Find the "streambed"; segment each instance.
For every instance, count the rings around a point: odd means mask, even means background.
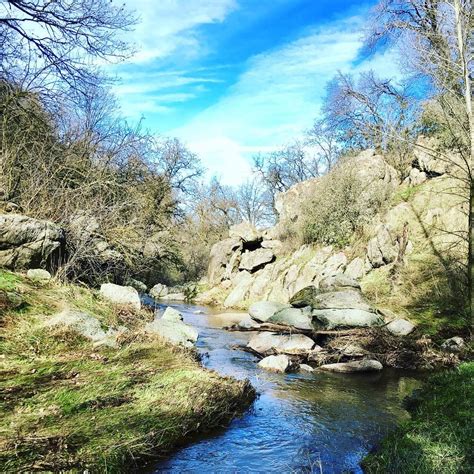
[[[232,348],[236,345],[245,345],[253,333],[228,332],[222,328],[235,322],[231,319],[219,317],[215,309],[185,304],[170,304],[183,314],[185,322],[196,327],[200,333],[197,346],[203,357],[203,365],[222,374],[242,379],[248,378],[260,395],[252,408],[242,417],[233,421],[227,428],[195,438],[186,445],[155,464],[148,472],[157,473],[169,472],[226,473],[256,472],[263,473],[309,472],[340,473],[344,472],[361,473],[360,461],[396,424],[408,416],[401,405],[402,399],[420,384],[421,373],[385,369],[379,373],[347,375],[317,372],[313,373],[273,374],[257,367],[258,359],[250,353]]]

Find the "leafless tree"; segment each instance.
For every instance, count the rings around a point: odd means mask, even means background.
[[[439,125],[450,139],[449,149],[455,148],[457,153],[447,153],[443,147],[432,148],[423,144],[423,150],[437,159],[449,162],[453,171],[452,176],[460,180],[459,194],[464,194],[468,203],[468,227],[466,235],[468,246],[467,259],[468,305],[472,319],[474,310],[474,243],[473,239],[474,203],[473,172],[474,144],[474,119],[472,107],[473,57],[473,43],[474,17],[472,0],[383,0],[378,3],[370,22],[372,29],[368,39],[369,45],[374,46],[387,41],[397,44],[402,50],[406,65],[415,74],[424,78],[428,81],[440,106]]]
[[[125,58],[129,50],[125,42],[119,38],[118,33],[128,29],[136,22],[136,17],[125,9],[123,5],[117,6],[110,0],[7,0],[0,3],[0,70],[3,78],[12,81],[26,89],[39,88],[51,89],[61,83],[66,83],[71,89],[80,90],[95,83],[98,73],[97,63],[101,61],[120,60]]]
[[[272,210],[272,201],[271,196],[264,184],[258,177],[254,177],[238,186],[235,192],[238,212],[241,220],[245,220],[251,223],[255,226],[270,225],[274,220],[274,214]]]

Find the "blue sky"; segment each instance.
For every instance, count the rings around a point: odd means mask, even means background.
[[[333,0],[127,0],[128,7],[135,10],[142,20],[128,35],[128,39],[135,44],[136,52],[130,60],[114,69],[121,79],[115,90],[125,116],[134,122],[144,116],[144,126],[155,134],[178,137],[199,155],[210,176],[216,175],[227,184],[237,184],[245,180],[251,173],[251,157],[258,152],[272,151],[298,137],[309,127],[317,115],[327,82],[339,71],[356,73],[365,69],[375,69],[383,76],[397,76],[397,60],[390,51],[382,52],[364,60],[360,60],[361,41],[368,11],[375,1]]]

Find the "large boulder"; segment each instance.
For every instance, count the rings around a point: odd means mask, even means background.
[[[14,214],[7,214],[5,215],[0,215],[0,265],[13,270],[33,268],[50,268],[56,265],[64,255],[65,243],[65,234],[63,230],[52,222],[30,218],[26,216]]]
[[[247,243],[251,242],[262,241],[262,236],[257,230],[249,221],[244,221],[239,224],[234,225],[230,228],[229,233],[230,238],[239,239]]]
[[[378,314],[360,309],[323,309],[321,310],[313,310],[312,315],[318,320],[328,329],[333,329],[343,327],[370,327],[379,326],[384,323],[383,319]]]
[[[366,269],[364,260],[360,257],[356,257],[348,264],[344,272],[344,275],[354,280],[358,280],[362,278],[366,273]]]
[[[360,291],[353,289],[343,289],[343,290],[321,293],[315,297],[311,303],[311,307],[314,309],[358,309],[366,311],[373,311],[371,306],[365,299]]]
[[[298,308],[302,308],[312,306],[313,302],[318,296],[320,294],[320,290],[315,286],[312,285],[304,288],[291,297],[289,301],[292,306]]]
[[[234,252],[242,248],[242,241],[238,238],[230,238],[216,243],[211,250],[208,271],[208,280],[211,285],[215,285],[221,282],[224,277],[229,259]]]
[[[415,330],[415,325],[409,321],[404,319],[396,319],[387,324],[386,329],[391,333],[398,336],[405,336],[409,334]]]
[[[353,288],[360,289],[360,283],[356,280],[347,275],[339,273],[323,278],[320,282],[319,287],[321,291],[330,291],[338,289],[349,288]]]
[[[106,299],[111,302],[117,304],[129,305],[130,306],[139,311],[141,307],[140,297],[136,289],[132,287],[126,287],[110,283],[106,283],[101,285],[100,290],[101,295]]]
[[[229,308],[242,306],[247,296],[253,281],[252,275],[248,271],[244,271],[239,273],[233,282],[235,286],[228,296],[224,302],[224,307]]]
[[[285,325],[294,327],[298,329],[309,330],[313,330],[312,322],[311,311],[304,308],[303,309],[297,308],[285,308],[276,313],[268,319],[268,322],[272,323]]]
[[[326,364],[319,367],[322,370],[333,372],[346,373],[369,372],[382,370],[383,368],[382,364],[378,361],[374,360],[362,360],[358,361],[354,361],[343,363]]]
[[[249,309],[249,315],[254,319],[261,322],[265,322],[269,319],[276,313],[281,310],[288,306],[280,303],[269,301],[261,301],[251,305]]]
[[[304,335],[299,334],[285,335],[280,335],[268,332],[263,332],[252,337],[247,345],[247,347],[260,354],[264,354],[271,352],[294,354],[306,353],[314,348],[315,342],[310,338]]]
[[[148,333],[158,335],[169,342],[174,345],[178,345],[190,348],[194,347],[194,343],[198,340],[198,332],[195,328],[180,321],[176,321],[172,320],[155,318],[155,320],[145,325],[144,330]]]
[[[171,307],[167,307],[162,316],[161,317],[162,320],[166,320],[170,321],[179,322],[183,321],[183,317],[181,313],[175,309]]]
[[[288,371],[291,366],[291,362],[289,358],[285,355],[273,355],[266,357],[259,362],[258,366],[266,370],[280,373],[284,373]]]
[[[269,249],[260,248],[253,251],[247,251],[241,256],[239,268],[241,270],[246,270],[250,272],[253,272],[261,268],[267,264],[272,262],[275,257],[273,250]]]

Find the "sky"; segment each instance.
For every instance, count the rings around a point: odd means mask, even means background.
[[[301,136],[318,115],[327,82],[339,71],[355,74],[363,70],[375,69],[385,77],[397,76],[397,58],[389,51],[372,54],[369,58],[361,56],[362,41],[368,12],[376,1],[346,0],[126,0],[128,8],[135,11],[141,20],[126,37],[136,48],[133,56],[114,70],[120,80],[114,88],[124,115],[132,122],[142,119],[145,128],[158,135],[177,137],[199,156],[209,177],[216,176],[225,184],[236,185],[246,180],[251,174],[252,158],[255,154],[273,151]]]

